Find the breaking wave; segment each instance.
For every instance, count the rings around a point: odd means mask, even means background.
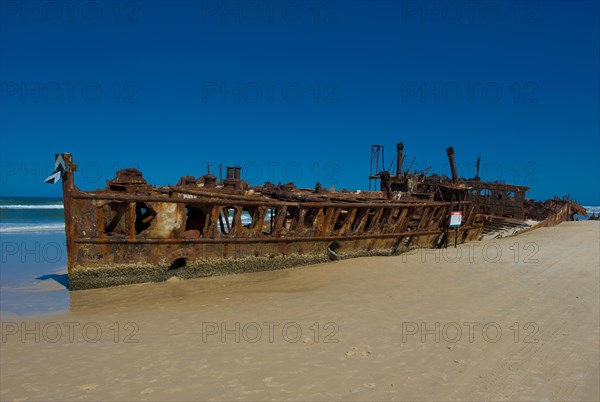
[[[64,231],[65,226],[64,223],[51,223],[47,224],[0,224],[0,233],[7,234],[18,233],[49,232],[53,232]]]
[[[49,209],[64,209],[64,206],[61,204],[36,204],[30,205],[17,204],[13,205],[0,205],[0,209],[26,210]]]

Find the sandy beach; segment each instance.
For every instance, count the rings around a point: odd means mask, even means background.
[[[279,271],[70,292],[69,312],[25,317],[2,314],[0,399],[5,400],[496,400],[600,400],[599,222],[565,222],[557,227],[539,229],[514,237],[471,243],[446,250],[418,250],[396,257],[368,257]]]

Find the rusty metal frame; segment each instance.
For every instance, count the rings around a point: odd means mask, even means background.
[[[381,192],[355,193],[296,189],[293,184],[275,186],[271,184],[250,188],[241,178],[239,168],[228,167],[227,178],[220,184],[207,174],[196,181],[190,176],[183,177],[177,185],[157,188],[147,184],[138,170],[119,171],[116,178],[108,182],[105,190],[82,192],[75,186],[73,177],[76,167],[70,154],[63,154],[69,168],[63,177],[63,189],[69,273],[72,288],[76,289],[160,280],[175,275],[186,277],[279,268],[322,261],[332,258],[344,258],[362,255],[388,255],[416,247],[439,247],[447,243],[450,203],[428,200],[407,201],[391,199]],[[475,222],[471,201],[462,200],[458,204],[469,216],[460,230],[460,241],[477,239],[483,228]],[[242,218],[245,210],[251,222],[243,226]]]

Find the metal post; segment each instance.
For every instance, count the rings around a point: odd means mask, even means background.
[[[451,216],[455,209],[454,202],[457,201],[457,207],[460,208],[459,200],[458,202],[454,193],[453,191],[451,198]],[[458,235],[458,227],[455,227],[455,243],[454,247],[456,248],[457,247]]]
[[[452,178],[453,183],[456,183],[458,179],[458,176],[456,168],[454,148],[451,146],[447,148],[447,155],[448,157],[451,170]]]
[[[456,227],[455,230],[455,248],[457,247],[458,235],[458,227]]]
[[[402,173],[403,155],[404,144],[401,142],[397,144],[397,162],[396,173],[396,177],[400,177]]]

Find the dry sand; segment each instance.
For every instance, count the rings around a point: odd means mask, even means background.
[[[599,256],[600,226],[598,222],[569,222],[553,228],[538,229],[520,236],[463,245],[460,259],[453,263],[454,252],[416,250],[404,256],[362,258],[282,271],[74,292],[69,313],[28,318],[3,316],[0,395],[2,400],[283,400],[596,400],[600,399]],[[230,331],[222,338],[221,323]],[[429,331],[422,340],[421,324]]]

